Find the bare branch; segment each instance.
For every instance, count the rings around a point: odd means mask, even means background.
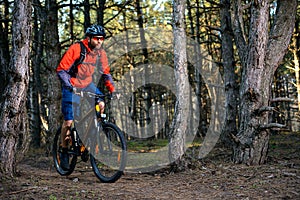
[[[268,106],[264,106],[260,108],[259,108],[256,113],[261,114],[265,112],[273,111],[276,109],[273,107]]]
[[[217,3],[217,1],[209,0],[206,1],[210,3],[213,5],[220,6],[220,3]]]
[[[239,51],[240,57],[244,57],[244,54],[249,51],[246,50],[247,46],[246,40],[243,28],[243,20],[241,16],[242,16],[241,1],[239,0],[233,0],[232,7],[233,13],[232,22],[232,26],[233,32],[237,47],[238,47]]]
[[[123,6],[122,4],[117,14],[115,15],[107,21],[103,24],[107,24],[118,16],[119,16],[120,12],[121,14],[122,12],[131,1],[128,1],[124,2]]]
[[[216,26],[212,26],[206,25],[208,26],[204,26],[211,30],[215,30],[221,32],[222,32],[221,28]]]
[[[295,20],[297,5],[297,0],[278,0],[277,2],[277,6],[275,20],[273,24],[272,25],[269,40],[267,58],[268,65],[278,67],[279,64],[282,60],[284,55],[287,48],[290,43],[291,36],[294,29],[295,24]]]
[[[247,3],[249,4],[244,4],[246,5],[242,6],[241,10],[243,11],[250,8],[251,7],[251,3]]]
[[[259,129],[263,130],[266,129],[278,128],[283,129],[281,128],[286,128],[286,125],[281,124],[277,123],[268,123],[270,124],[265,124],[260,126]]]
[[[269,101],[274,102],[294,102],[294,100],[290,98],[284,97],[280,97],[272,99]]]

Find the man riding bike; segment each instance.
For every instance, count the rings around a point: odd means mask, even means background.
[[[58,76],[62,85],[62,113],[64,117],[64,120],[61,131],[61,136],[62,152],[60,155],[60,167],[65,170],[69,170],[69,156],[67,153],[67,141],[72,123],[74,119],[74,115],[73,104],[80,104],[80,96],[74,94],[78,90],[94,92],[98,94],[103,94],[92,81],[92,77],[97,67],[104,81],[104,84],[111,93],[115,91],[114,83],[111,75],[110,74],[110,70],[106,53],[102,45],[106,36],[104,28],[99,25],[92,25],[86,30],[84,39],[78,43],[71,45],[62,58],[56,70]],[[95,99],[96,103],[99,104],[100,109],[100,113],[104,113],[104,101],[101,99]],[[85,55],[82,55],[82,48],[85,48]],[[78,63],[78,62],[81,58],[83,60]]]

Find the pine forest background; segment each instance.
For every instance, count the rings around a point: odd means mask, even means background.
[[[136,0],[132,1],[118,0],[109,1],[101,0],[71,0],[67,1],[47,0],[32,0],[32,12],[30,25],[31,31],[29,85],[26,103],[26,107],[28,119],[22,119],[28,122],[28,135],[21,138],[30,142],[31,148],[43,147],[48,154],[51,150],[51,141],[57,128],[62,122],[60,107],[61,99],[60,84],[55,71],[57,65],[61,57],[69,46],[83,38],[86,28],[95,23],[105,26],[108,40],[126,31],[135,30],[140,30],[134,33],[136,37],[134,41],[128,41],[124,45],[124,49],[130,49],[137,45],[144,46],[140,50],[128,51],[111,64],[111,73],[116,82],[122,79],[123,75],[142,64],[151,63],[174,66],[173,52],[163,51],[158,52],[144,45],[151,41],[151,35],[147,35],[147,29],[153,27],[172,32],[172,2],[167,0]],[[276,71],[272,84],[270,104],[274,109],[269,113],[272,124],[282,124],[284,126],[271,129],[273,134],[279,131],[300,131],[300,84],[299,80],[300,44],[299,30],[300,26],[300,13],[297,7],[295,27],[290,44],[283,60]],[[214,64],[223,79],[227,74],[222,57],[222,36],[223,24],[220,14],[227,1],[211,0],[186,0],[186,17],[185,21],[187,37],[194,39],[198,44],[197,48],[207,51]],[[161,131],[148,140],[166,139],[170,130],[175,110],[176,97],[171,92],[157,84],[147,84],[137,89],[124,104],[129,107],[131,119],[142,127],[150,121],[149,107],[154,102],[163,105],[167,114],[167,119]],[[0,89],[2,95],[10,79],[8,67],[11,59],[12,42],[12,21],[14,9],[14,1],[6,0],[0,0],[0,56],[1,60],[0,77],[1,82]],[[200,109],[199,124],[192,126],[197,126],[197,137],[203,139],[210,123],[211,103],[210,95],[205,82],[194,66],[188,64],[188,76],[190,84],[197,96]],[[233,88],[239,88],[241,84],[241,77],[242,65],[238,55],[237,48],[234,44],[233,49],[235,83]],[[270,21],[274,20],[275,11],[277,7],[277,1],[270,1]],[[114,48],[105,45],[109,60],[114,54]],[[245,9],[242,16],[245,20],[250,18],[250,12]],[[241,1],[245,7],[251,1]],[[249,23],[242,24],[245,29],[249,28]],[[139,139],[127,136],[128,140]],[[155,36],[161,32],[153,32]],[[130,122],[122,121],[125,125]],[[159,113],[152,113],[156,115],[162,115]]]

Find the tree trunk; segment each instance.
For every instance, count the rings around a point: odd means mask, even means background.
[[[188,125],[190,94],[188,76],[187,60],[186,43],[185,22],[184,24],[185,15],[184,17],[186,1],[184,0],[174,0],[173,3],[173,24],[174,46],[174,63],[176,91],[176,95],[177,99],[175,107],[175,113],[173,122],[170,133],[169,153],[170,161],[173,165],[175,171],[179,171],[184,169],[184,161],[182,157],[186,149],[185,145],[185,141]]]
[[[145,83],[149,83],[149,77],[151,73],[148,68],[148,56],[147,41],[145,37],[144,22],[144,18],[141,5],[140,4],[140,0],[136,0],[135,3],[136,10],[137,14],[137,19],[139,30],[140,43],[142,48],[142,53],[143,57],[142,64],[144,64],[144,76],[143,78]],[[145,125],[151,123],[150,115],[149,111],[152,104],[151,101],[151,87],[150,87],[146,85],[143,88],[142,94],[146,94],[144,100],[144,106],[145,111],[141,111],[140,115],[144,115],[141,118],[141,124]],[[149,135],[149,132],[144,134]],[[147,128],[145,131],[149,131]]]
[[[222,41],[222,58],[224,69],[224,78],[226,95],[225,100],[225,120],[221,135],[221,139],[224,144],[229,147],[232,147],[233,143],[232,136],[235,136],[237,133],[237,115],[238,95],[237,76],[235,72],[235,66],[233,46],[233,36],[231,27],[232,27],[231,23],[230,4],[230,0],[221,0],[221,4],[220,15],[221,19]]]
[[[187,0],[187,4],[188,16],[190,23],[190,27],[191,31],[192,39],[196,41],[193,45],[195,60],[200,54],[201,56],[200,43],[200,35],[199,37],[200,22],[199,7],[197,6],[196,11],[196,27],[194,27],[192,11],[192,7],[190,1],[191,0]],[[201,92],[202,80],[200,74],[199,69],[201,69],[200,62],[196,62],[195,70],[194,71],[195,93],[197,97],[197,100],[199,108],[203,111],[202,106],[201,96]],[[206,119],[205,118],[204,116],[200,111],[199,114],[199,121],[202,125],[202,121]],[[202,132],[205,128],[200,127],[200,128]],[[196,5],[200,5],[198,1],[195,2],[199,4]],[[192,104],[191,102],[191,106],[192,108]],[[193,113],[190,114],[193,115]]]
[[[140,39],[142,47],[143,55],[143,63],[148,63],[148,54],[147,45],[147,41],[145,37],[144,24],[143,14],[142,9],[140,4],[140,0],[136,0],[135,5],[136,5],[137,17],[138,26],[139,26]]]
[[[298,17],[295,24],[295,33],[296,33],[293,39],[293,43],[294,49],[293,48],[294,64],[295,67],[294,67],[296,83],[297,91],[298,109],[298,114],[300,117],[300,33],[299,35],[300,27],[300,18]]]
[[[89,2],[89,0],[85,0],[83,1],[84,9],[84,31],[85,33],[87,29],[91,24],[91,19],[90,14],[91,6]]]
[[[40,114],[41,107],[40,100],[43,93],[42,90],[41,70],[43,54],[43,46],[45,25],[45,21],[46,15],[44,7],[40,4],[39,0],[33,0],[34,14],[34,24],[33,29],[34,39],[32,47],[32,64],[30,72],[33,72],[30,76],[29,88],[28,93],[28,104],[27,104],[29,119],[29,127],[32,139],[30,144],[34,147],[40,147],[41,143],[41,135],[42,129],[41,112]]]
[[[98,6],[97,13],[97,21],[99,25],[104,26],[104,13],[106,0],[98,0],[99,8]]]
[[[28,0],[16,0],[14,3],[14,14],[12,24],[12,52],[11,60],[8,67],[8,84],[4,90],[3,96],[4,98],[0,105],[0,173],[0,178],[8,178],[14,176],[16,172],[17,162],[19,158],[18,156],[23,156],[28,146],[29,139],[28,138],[28,127],[26,119],[27,119],[26,109],[26,97],[29,79],[29,57],[30,45],[31,25],[30,21],[31,17],[31,2]]]
[[[270,129],[274,126],[269,120],[267,111],[269,110],[270,89],[275,71],[281,62],[289,44],[291,36],[293,32],[296,10],[297,0],[286,0],[278,1],[275,20],[269,33],[269,9],[270,5],[268,0],[252,1],[251,4],[249,36],[247,43],[240,24],[242,24],[239,20],[242,6],[239,1],[233,1],[235,14],[234,19],[234,31],[235,39],[239,52],[241,63],[243,68],[240,92],[240,108],[239,112],[240,118],[239,130],[235,140],[236,144],[233,148],[234,152],[233,159],[235,163],[244,163],[250,165],[262,164],[266,162],[267,156]]]
[[[77,42],[75,41],[74,28],[75,18],[73,13],[74,11],[74,9],[73,0],[70,0],[69,18],[70,22],[69,24],[70,28],[69,32],[70,34],[71,43]],[[47,8],[49,9],[49,13],[52,13],[52,10],[53,12],[55,8],[57,11],[57,8],[51,7]],[[55,4],[53,5],[58,4],[55,2],[57,1],[53,2]],[[57,14],[56,13],[55,18],[57,18]],[[52,20],[50,16],[49,15],[49,19],[51,19]],[[50,3],[52,0],[49,0]],[[50,6],[52,5],[50,4],[50,5],[48,4]]]
[[[47,37],[47,45],[45,49],[47,57],[46,61],[47,77],[47,97],[48,119],[48,130],[46,138],[46,143],[48,146],[49,151],[52,140],[52,138],[56,132],[57,129],[61,122],[62,117],[60,108],[61,98],[60,83],[58,79],[55,71],[60,59],[60,49],[58,31],[58,8],[57,4],[55,0],[46,0],[47,14],[47,18],[45,34]]]

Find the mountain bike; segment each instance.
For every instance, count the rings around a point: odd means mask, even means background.
[[[70,139],[68,139],[68,146],[69,162],[70,166],[69,170],[65,170],[60,167],[60,154],[62,153],[61,138],[61,127],[58,129],[53,141],[53,159],[56,170],[60,175],[65,176],[70,175],[74,170],[79,156],[82,161],[86,162],[90,159],[90,163],[95,175],[101,182],[108,183],[115,182],[122,176],[126,163],[126,150],[127,150],[125,138],[121,130],[113,123],[109,119],[106,114],[99,114],[97,106],[95,104],[95,108],[91,108],[85,115],[78,120],[75,119],[70,130]],[[96,98],[105,98],[109,95],[100,95],[90,92],[80,92],[80,96],[91,99]]]

